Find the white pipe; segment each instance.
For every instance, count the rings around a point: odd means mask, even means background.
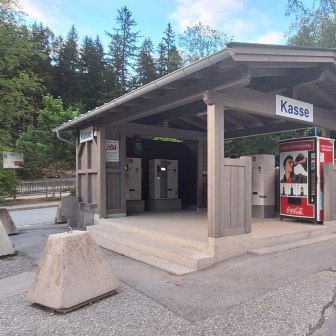
[[[71,142],[71,141],[64,138],[59,134],[60,130],[56,128],[56,129],[53,130],[57,133],[56,134],[58,139],[70,145],[75,146],[77,145],[73,142]]]

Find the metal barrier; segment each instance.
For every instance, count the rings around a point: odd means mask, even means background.
[[[18,181],[16,190],[18,195],[44,194],[48,197],[49,196],[53,196],[60,195],[60,197],[63,192],[67,192],[71,190],[71,188],[75,187],[76,183],[76,178],[57,178],[53,179],[44,179],[38,180],[22,181]]]

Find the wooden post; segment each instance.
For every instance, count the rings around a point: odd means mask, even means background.
[[[212,103],[207,106],[207,113],[208,129],[207,133],[208,145],[208,165],[207,169],[208,175],[208,236],[214,238],[221,236],[221,222],[222,200],[222,192],[223,194],[222,185],[222,177],[224,169],[224,106],[219,103]]]
[[[105,136],[105,128],[101,127],[98,132],[97,140],[98,156],[98,208],[99,214],[101,218],[106,218],[106,150],[105,143],[106,145]]]

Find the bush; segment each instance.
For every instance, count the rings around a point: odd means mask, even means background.
[[[0,167],[0,202],[2,202],[8,197],[14,197],[16,194],[16,187],[17,183],[16,181],[15,172],[12,170],[4,170]]]

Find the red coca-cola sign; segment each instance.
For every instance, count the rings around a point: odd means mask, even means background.
[[[301,207],[294,207],[296,208],[287,207],[286,212],[287,214],[291,215],[302,216],[304,215],[303,208]]]

